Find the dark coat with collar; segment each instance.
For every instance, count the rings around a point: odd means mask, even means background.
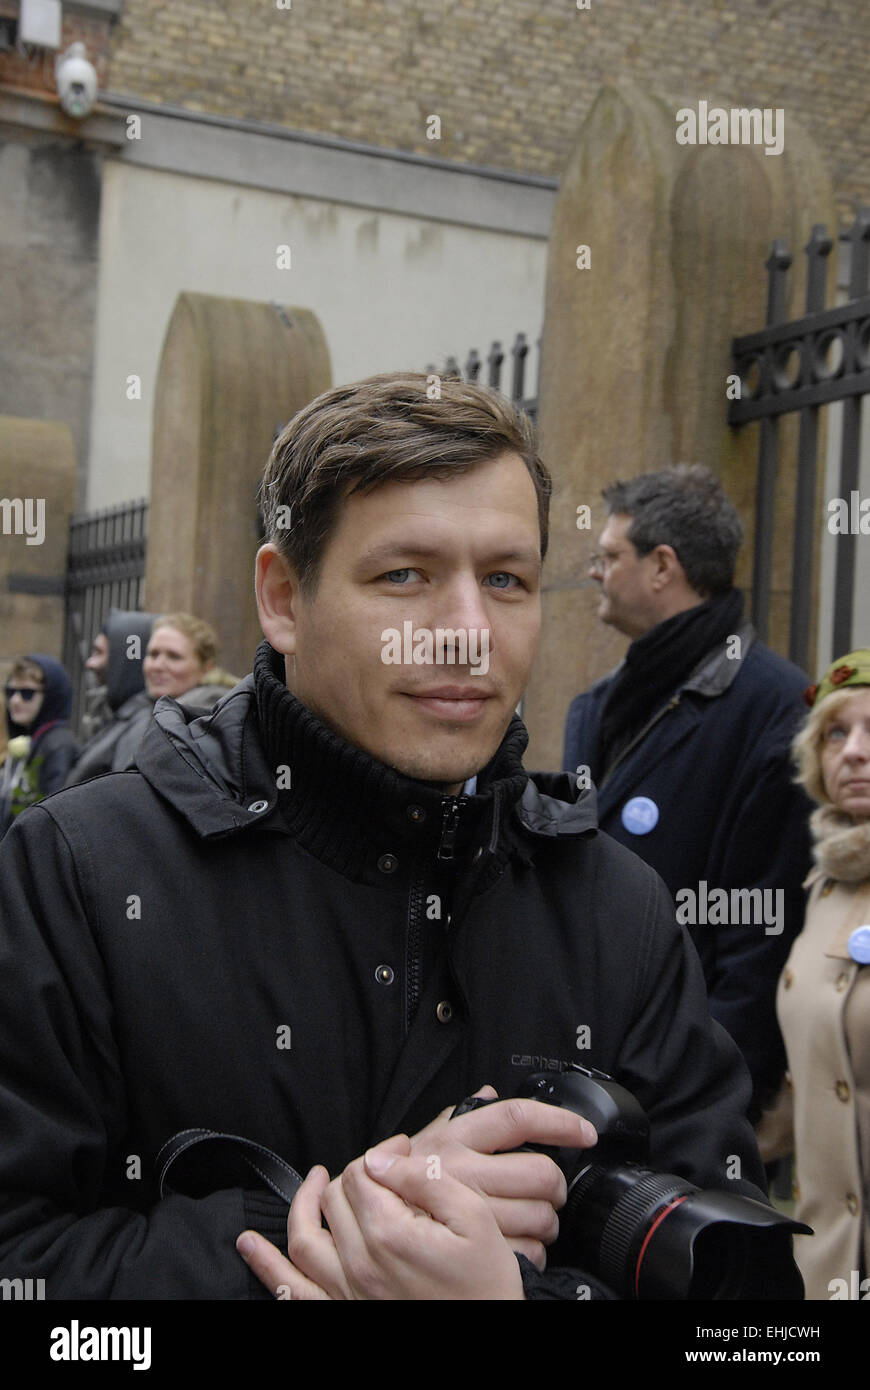
[[[335,1174],[379,1138],[416,1129],[486,1081],[508,1096],[527,1072],[573,1059],[616,1075],[638,1097],[652,1120],[652,1163],[701,1185],[754,1194],[764,1179],[745,1109],[750,1081],[734,1044],[708,1016],[700,967],[662,883],[644,863],[596,828],[594,796],[577,796],[569,777],[522,771],[526,732],[516,717],[472,797],[455,798],[399,774],[341,740],[280,686],[292,709],[285,744],[293,787],[281,791],[265,751],[253,680],[249,676],[206,718],[163,698],[139,754],[139,771],[112,774],[60,793],[22,817],[0,850],[0,1134],[0,1275],[45,1278],[47,1298],[241,1298],[263,1296],[232,1247],[242,1228],[253,1225],[282,1247],[287,1206],[237,1175],[206,1195],[158,1195],[153,1166],[158,1149],[181,1128],[204,1126],[262,1143],[302,1171],[319,1161]],[[264,643],[257,657],[277,690],[281,663]]]
[[[727,641],[710,654],[673,693],[597,785],[600,826],[655,868],[676,898],[703,965],[713,1014],[739,1044],[754,1080],[752,1115],[757,1118],[766,1099],[776,1090],[785,1068],[785,1056],[775,1014],[776,983],[804,916],[803,882],[810,864],[808,820],[812,805],[791,780],[790,740],[807,711],[803,696],[808,677],[757,640],[750,623],[738,628],[742,657],[731,660]],[[571,702],[566,722],[563,767],[573,769],[586,765],[595,779],[599,726],[613,673]],[[659,820],[649,831],[623,812],[639,796],[655,802]],[[726,889],[731,920],[725,925],[708,920],[720,914],[704,905],[713,889]],[[731,889],[768,889],[768,899],[736,900],[731,912]],[[784,908],[779,923],[761,916],[763,903]]]

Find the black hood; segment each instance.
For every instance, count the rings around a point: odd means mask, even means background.
[[[104,628],[109,644],[108,660],[106,671],[107,702],[114,713],[130,698],[145,689],[143,666],[144,657],[155,614],[135,611],[128,611],[112,608]],[[128,644],[127,639],[132,636],[139,638],[139,656],[128,656]]]
[[[8,738],[29,734],[34,740],[45,725],[69,719],[72,702],[72,686],[64,667],[54,658],[38,653],[28,653],[25,659],[39,667],[43,674],[45,690],[42,705],[32,725],[28,726],[20,725],[13,721],[7,708],[5,712]]]
[[[411,801],[425,807],[443,801],[444,793],[395,771],[338,737],[297,701],[300,729],[310,755],[311,772],[306,792],[294,785],[293,801],[276,787],[276,774],[265,751],[254,674],[246,677],[205,717],[167,697],[160,698],[136,758],[138,768],[152,786],[184,816],[199,835],[211,838],[241,831],[268,820],[270,827],[323,848],[327,823],[342,819],[353,806],[354,834],[363,839],[369,826],[362,818],[364,806],[372,820],[391,816],[390,806]],[[480,776],[485,790],[468,798],[474,818],[485,819],[491,846],[499,821],[509,820],[537,838],[580,834],[598,828],[595,791],[578,791],[574,777],[566,773],[526,773],[520,759],[528,738],[522,721],[514,715],[489,769],[499,768],[497,777]],[[258,653],[258,666],[268,665],[275,675],[281,667],[265,642]],[[275,814],[281,798],[285,798],[283,816]]]

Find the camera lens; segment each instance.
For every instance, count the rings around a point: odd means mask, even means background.
[[[704,1192],[676,1175],[660,1174],[631,1163],[607,1168],[594,1163],[583,1170],[569,1187],[568,1201],[560,1217],[560,1257],[589,1269],[623,1299],[704,1300],[802,1298],[802,1282],[791,1258],[791,1232],[796,1226],[781,1215],[753,1200],[720,1192]]]

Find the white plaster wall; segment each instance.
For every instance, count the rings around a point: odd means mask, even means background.
[[[508,349],[517,331],[524,331],[531,345],[526,391],[534,390],[542,318],[546,240],[311,199],[111,161],[105,162],[101,212],[96,352],[87,499],[89,509],[148,495],[154,387],[163,339],[177,295],[184,290],[306,307],[316,313],[327,336],[335,384],[391,369],[422,369],[454,352],[462,361],[471,346],[485,356],[494,337]],[[292,269],[276,268],[276,246],[291,246]],[[127,399],[127,377],[141,377],[142,400]],[[503,387],[509,382],[510,357],[503,368]]]

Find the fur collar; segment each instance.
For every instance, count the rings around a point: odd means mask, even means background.
[[[870,820],[855,822],[851,817],[828,806],[822,806],[815,810],[810,817],[810,827],[814,838],[813,855],[816,863],[827,876],[839,881],[857,882],[870,877]]]

